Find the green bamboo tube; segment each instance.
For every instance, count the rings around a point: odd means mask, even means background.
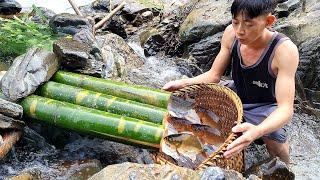
[[[93,108],[112,113],[122,115],[139,119],[159,124],[161,124],[164,116],[167,110],[161,108],[145,104],[139,103],[138,102],[99,93],[72,86],[54,82],[50,81],[38,88],[37,93],[38,95],[57,100],[72,103],[91,108]]]
[[[142,86],[134,85],[130,85],[122,82],[118,82],[110,80],[103,79],[101,78],[97,78],[85,75],[68,72],[62,71],[58,71],[52,78],[53,81],[78,87],[89,90],[95,91],[100,93],[107,94],[139,102],[152,105],[163,108],[167,109],[168,102],[170,95],[170,93],[163,91]]]
[[[163,133],[163,127],[160,125],[128,117],[118,115],[102,111],[81,106],[65,102],[55,100],[34,95],[31,95],[20,102],[24,109],[24,116],[46,122],[58,126],[89,134],[96,135],[130,144],[139,144],[143,146],[159,148],[159,144]]]

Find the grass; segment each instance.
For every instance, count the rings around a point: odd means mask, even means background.
[[[138,0],[138,2],[144,5],[149,8],[155,8],[160,10],[161,12],[164,8],[164,3],[163,3],[159,0]]]
[[[52,30],[48,25],[35,23],[29,17],[29,13],[20,18],[15,16],[11,19],[4,19],[0,17],[0,41],[2,45],[0,48],[0,57],[14,56],[18,56],[25,53],[29,47],[40,47],[44,49],[51,51],[53,41],[57,39]],[[39,10],[33,7],[37,15],[38,15],[42,18],[44,18]]]

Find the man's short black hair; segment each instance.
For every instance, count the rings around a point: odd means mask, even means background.
[[[269,13],[273,13],[275,8],[276,8],[277,3],[276,0],[234,0],[231,7],[231,13],[233,18],[239,14],[237,13],[243,12],[251,19],[259,16],[260,15],[264,15]]]

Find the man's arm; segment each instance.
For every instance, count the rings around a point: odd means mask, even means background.
[[[241,132],[244,134],[238,138],[232,143],[228,146],[227,151],[223,155],[228,158],[244,149],[247,146],[253,141],[258,138],[275,131],[283,126],[291,120],[293,113],[293,109],[295,89],[295,74],[298,66],[299,60],[299,56],[297,48],[291,41],[285,41],[277,48],[274,59],[276,69],[278,70],[277,75],[275,90],[277,105],[278,105],[275,111],[270,114],[262,123],[256,126],[249,123],[244,123],[233,128],[232,131],[237,132]]]
[[[278,70],[275,88],[275,93],[278,107],[274,112],[259,125],[259,128],[262,134],[262,135],[270,133],[282,127],[289,122],[293,115],[293,110],[295,91],[295,74],[298,66],[299,60],[299,56],[297,48],[291,41],[286,41],[280,45],[276,52],[275,59],[276,66]]]
[[[165,85],[164,85],[163,89],[171,91],[181,88],[187,85],[199,83],[218,83],[225,70],[230,62],[230,49],[235,36],[234,33],[233,29],[231,25],[229,25],[225,30],[221,40],[221,48],[219,52],[214,61],[210,70],[202,74],[192,78],[184,79],[173,81],[170,82]]]

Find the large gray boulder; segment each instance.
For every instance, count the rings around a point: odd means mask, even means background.
[[[210,167],[203,171],[195,171],[190,169],[172,165],[147,164],[125,163],[117,164],[108,166],[101,171],[88,179],[91,180],[116,179],[159,179],[172,179],[195,180],[200,180],[218,179],[216,180],[225,179],[230,179],[239,180],[244,179],[241,174],[232,170],[223,170],[217,167]]]
[[[140,67],[144,64],[144,60],[138,56],[130,46],[126,43],[124,39],[119,36],[115,34],[110,33],[105,35],[97,37],[99,43],[98,43],[101,48],[101,52],[104,64],[102,70],[102,77],[107,78],[126,80],[125,79],[132,69]]]
[[[16,101],[27,96],[31,94],[36,90],[38,86],[49,80],[53,74],[57,71],[59,67],[59,63],[58,59],[52,52],[48,52],[43,50],[39,48],[32,48],[25,54],[20,56],[15,59],[12,65],[7,72],[3,77],[1,81],[1,89],[3,93],[8,99],[12,101]]]
[[[60,14],[58,14],[52,17],[49,23],[50,27],[52,28],[54,32],[63,35],[68,34],[73,35],[77,33],[83,29],[87,29],[92,30],[94,23],[93,21],[87,18],[72,14],[64,13]]]
[[[307,88],[320,91],[320,36],[317,36],[304,42],[299,46],[300,60],[300,65],[299,65],[297,74],[298,74],[305,88]]]
[[[15,14],[20,12],[22,8],[20,4],[17,1],[13,0],[4,0],[0,1],[0,15],[10,15]]]
[[[307,13],[293,13],[287,18],[279,19],[274,28],[278,31],[285,34],[286,35],[297,45],[298,45],[307,40],[315,37],[320,36],[320,30],[319,32],[320,26],[320,10],[316,11],[312,11]]]
[[[199,41],[199,40],[215,34],[224,30],[229,23],[230,25],[231,19],[231,14],[229,9],[231,5],[231,1],[220,0],[214,1],[207,0],[203,0],[198,3],[196,8],[189,14],[179,29],[179,33],[181,41]]]
[[[216,34],[212,36],[209,36],[203,39],[198,42],[191,44],[188,48],[189,53],[196,61],[197,66],[203,71],[201,72],[194,72],[195,75],[208,71],[211,67],[214,60],[220,50],[220,43],[222,36],[222,32]]]
[[[53,51],[61,61],[61,64],[64,69],[75,72],[79,72],[83,74],[91,75],[101,77],[101,71],[103,64],[100,53],[99,49],[95,47],[85,43],[79,41],[90,42],[90,37],[82,36],[76,38],[77,40],[72,39],[68,38],[62,38],[57,41],[53,43]]]

